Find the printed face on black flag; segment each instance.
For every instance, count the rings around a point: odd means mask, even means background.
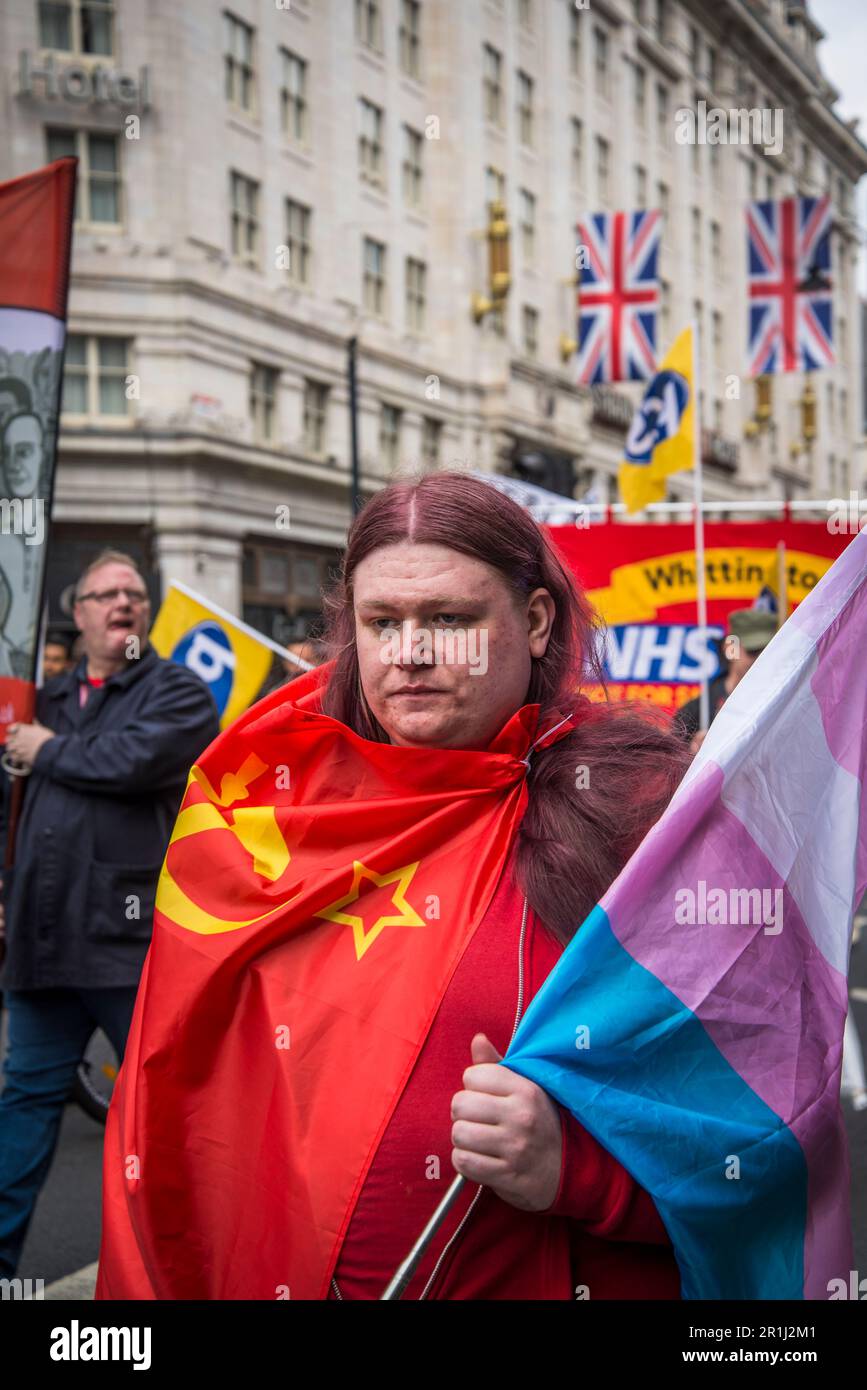
[[[0,415],[0,742],[4,741],[8,723],[32,719],[36,651],[46,564],[47,539],[56,459],[76,161],[65,158],[45,168],[0,185]]]

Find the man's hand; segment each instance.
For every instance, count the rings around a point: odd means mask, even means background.
[[[497,1064],[502,1058],[483,1033],[472,1039],[471,1052],[473,1063],[463,1074],[464,1089],[456,1093],[452,1101],[452,1162],[456,1171],[471,1181],[486,1185],[505,1201],[521,1210],[544,1211],[554,1202],[559,1187],[562,1158],[562,1135],[558,1108],[540,1086]]]
[[[6,747],[10,758],[20,765],[32,767],[38,752],[42,745],[55,736],[53,731],[41,725],[37,720],[30,724],[10,724],[7,732]]]

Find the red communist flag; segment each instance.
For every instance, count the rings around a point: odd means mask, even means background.
[[[97,1299],[324,1299],[358,1193],[456,965],[492,898],[524,805],[527,749],[568,732],[569,720],[537,739],[538,705],[523,706],[485,751],[409,749],[365,740],[317,709],[326,666],[273,693],[220,735],[192,770],[160,878],[151,948],[144,969],[124,1061],[109,1114],[105,1146],[103,1232]]]

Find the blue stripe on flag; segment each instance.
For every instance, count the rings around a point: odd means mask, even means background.
[[[690,1009],[620,944],[602,907],[595,907],[528,1008],[504,1061],[511,1069],[537,1083],[565,1108],[650,1192],[675,1249],[685,1299],[803,1299],[807,1169],[803,1152],[793,1133],[729,1064]],[[726,1177],[732,1155],[740,1161],[740,1177]],[[589,1029],[587,1048],[575,1046],[580,1028]]]

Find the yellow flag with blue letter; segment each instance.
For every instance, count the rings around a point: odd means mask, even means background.
[[[666,494],[666,479],[670,474],[694,467],[696,419],[694,392],[693,330],[690,326],[680,334],[652,379],[636,412],[626,441],[625,458],[619,470],[620,495],[630,514],[653,502],[664,501]]]
[[[274,647],[248,626],[176,581],[172,581],[151,629],[150,642],[159,655],[189,667],[207,684],[216,702],[222,729],[232,723],[255,699],[270,669]]]

